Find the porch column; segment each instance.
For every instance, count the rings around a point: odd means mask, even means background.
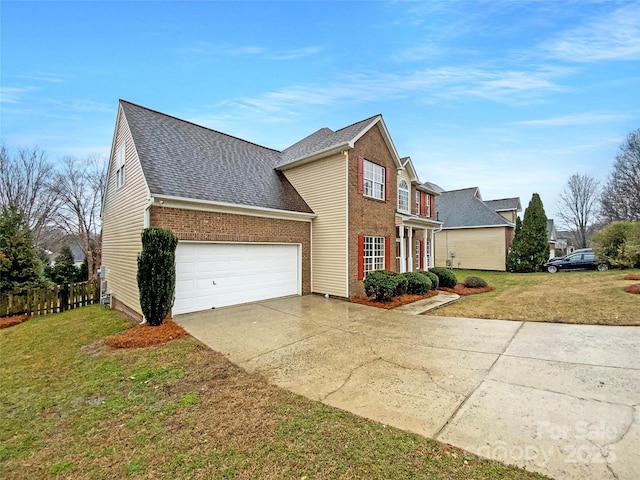
[[[404,234],[404,228],[405,230],[404,224],[398,227],[399,231],[400,249],[400,273],[406,272],[406,246]]]
[[[424,244],[423,253],[423,258],[422,263],[424,271],[428,269],[431,265],[429,262],[430,258],[430,253],[431,248],[428,240],[429,238],[429,233],[430,229],[423,229],[423,246]]]
[[[434,255],[435,245],[434,241],[435,237],[435,233],[434,229],[430,229],[430,250],[429,255],[430,259],[429,268],[431,268],[435,266],[435,260]]]
[[[415,247],[413,243],[413,229],[412,227],[408,227],[408,246],[409,244],[408,253],[408,263],[407,267],[408,267],[407,271],[412,273],[413,269],[413,265],[414,261],[413,260]]]

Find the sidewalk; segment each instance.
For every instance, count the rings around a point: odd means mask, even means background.
[[[427,299],[415,302],[395,308],[394,311],[401,312],[407,314],[419,315],[424,313],[427,311],[441,307],[451,303],[460,298],[460,296],[456,294],[443,291],[438,291],[438,295]]]

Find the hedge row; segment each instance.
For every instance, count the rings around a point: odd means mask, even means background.
[[[413,294],[423,294],[438,287],[439,278],[431,272],[426,272],[422,271],[401,273],[393,272],[386,270],[378,270],[368,274],[364,281],[365,293],[369,296],[374,296],[377,301],[383,302],[390,301],[393,297],[402,295],[406,293]]]

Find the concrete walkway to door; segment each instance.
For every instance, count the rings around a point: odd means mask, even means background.
[[[423,316],[385,310],[314,296],[281,299],[178,316],[175,320],[196,338],[250,372],[257,372],[283,388],[371,419],[458,446],[482,456],[522,466],[559,479],[640,479],[640,328],[572,325]]]

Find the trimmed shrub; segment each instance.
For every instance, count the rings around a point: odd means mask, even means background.
[[[141,309],[147,321],[150,326],[160,326],[172,307],[175,288],[175,252],[178,240],[170,231],[159,228],[148,228],[142,231],[142,250],[138,256],[138,264],[137,279]]]
[[[483,279],[479,277],[475,276],[468,276],[464,281],[463,283],[465,287],[470,288],[482,288],[487,286],[487,282]]]
[[[390,300],[395,296],[395,292],[398,285],[399,277],[398,275],[390,275],[388,271],[381,270],[379,271],[374,271],[369,273],[364,280],[365,292],[367,296],[374,296],[376,301],[382,302],[386,302]]]
[[[434,290],[438,288],[439,284],[439,277],[430,271],[418,270],[416,272],[427,276],[431,282],[432,286],[431,289]]]
[[[430,269],[430,272],[434,274],[438,277],[439,281],[439,287],[451,288],[455,288],[457,283],[457,278],[454,272],[450,270],[443,267],[435,267]]]
[[[393,297],[394,296],[399,296],[403,295],[407,293],[408,285],[408,280],[404,275],[397,272],[386,270],[381,270],[388,275],[395,278],[396,282],[397,282]]]
[[[407,293],[412,294],[424,294],[428,292],[432,287],[431,282],[427,276],[421,273],[415,272],[409,272],[402,274],[408,281]]]

